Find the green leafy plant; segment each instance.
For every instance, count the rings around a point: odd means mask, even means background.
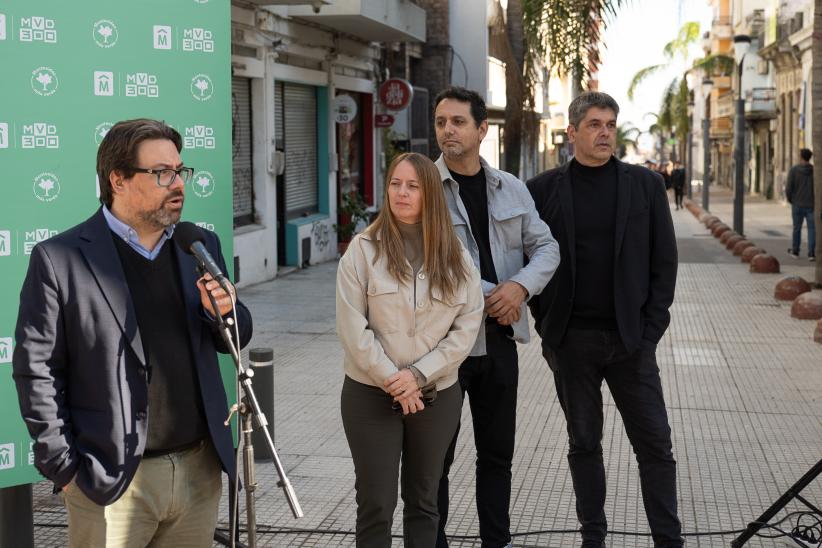
[[[360,221],[369,221],[369,215],[366,204],[358,192],[350,192],[342,195],[342,201],[341,205],[338,209],[338,223],[333,225],[334,230],[338,233],[338,241],[342,242],[346,242],[351,240]]]

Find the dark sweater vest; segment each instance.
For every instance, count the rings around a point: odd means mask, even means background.
[[[112,233],[133,302],[149,371],[148,400],[148,436],[145,455],[150,456],[168,453],[187,446],[207,436],[208,432],[197,374],[191,351],[186,311],[174,246],[171,241],[166,241],[154,261],[144,258],[119,237]]]

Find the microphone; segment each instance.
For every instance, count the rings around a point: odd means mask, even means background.
[[[200,266],[212,276],[228,294],[230,293],[229,288],[230,282],[220,269],[217,263],[206,248],[204,244],[206,238],[203,230],[196,225],[190,222],[181,222],[176,224],[172,239],[179,246],[187,253],[194,256],[197,260]]]

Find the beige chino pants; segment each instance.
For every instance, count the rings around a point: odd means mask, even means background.
[[[145,547],[204,548],[212,545],[222,487],[220,462],[210,440],[187,450],[142,460],[131,483],[123,495],[111,505],[101,506],[91,501],[72,481],[63,493],[68,515],[70,548],[141,548]]]

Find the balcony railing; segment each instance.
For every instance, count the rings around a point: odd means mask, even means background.
[[[773,86],[766,88],[754,88],[746,94],[745,111],[745,118],[751,120],[763,120],[772,119],[777,117],[776,95],[776,90]]]

